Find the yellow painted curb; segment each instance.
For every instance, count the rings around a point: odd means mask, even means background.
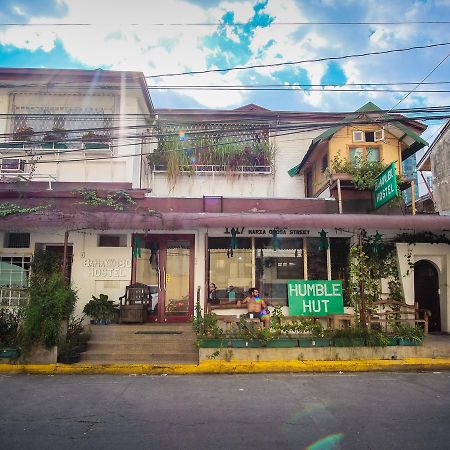
[[[204,361],[197,365],[178,365],[126,364],[113,364],[97,365],[80,363],[71,365],[60,364],[38,365],[14,364],[0,364],[0,373],[56,374],[83,374],[152,375],[217,374],[275,373],[311,373],[344,372],[398,371],[411,370],[450,370],[450,358],[407,358],[396,360],[372,360],[318,361],[313,360],[299,361],[295,360],[291,361],[287,360],[259,362],[234,360],[229,362],[223,361]]]

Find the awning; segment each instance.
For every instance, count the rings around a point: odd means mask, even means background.
[[[32,220],[24,220],[24,216],[16,215],[3,218],[0,222],[0,230],[17,232],[88,229],[99,230],[131,230],[140,231],[163,230],[195,230],[201,228],[247,227],[265,227],[327,229],[340,228],[347,229],[388,230],[403,230],[450,231],[450,216],[426,215],[401,215],[334,214],[295,214],[249,213],[164,213],[152,214],[120,212],[90,212],[88,213],[61,213],[57,215],[39,214],[32,214]]]

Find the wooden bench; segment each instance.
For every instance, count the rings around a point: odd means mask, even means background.
[[[428,319],[431,315],[430,310],[420,309],[418,308],[418,304],[412,305],[402,302],[387,299],[372,303],[371,307],[376,310],[369,314],[368,322],[369,328],[373,325],[379,325],[386,333],[390,325],[395,324],[406,324],[423,325],[425,335],[428,335]]]
[[[126,291],[124,295],[119,298],[119,323],[130,322],[135,322],[144,323],[147,318],[148,308],[151,303],[150,287],[141,283],[136,283],[126,287]]]

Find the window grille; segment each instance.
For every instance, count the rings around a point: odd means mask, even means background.
[[[7,248],[29,248],[30,246],[30,233],[6,233],[5,238],[4,247]]]

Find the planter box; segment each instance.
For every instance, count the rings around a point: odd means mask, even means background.
[[[63,357],[59,357],[58,360],[59,363],[68,364],[72,364],[80,362],[81,356],[82,355],[78,354],[76,355]]]
[[[343,337],[339,338],[334,338],[334,343],[336,347],[360,347],[365,345],[365,339],[363,338],[352,338]]]
[[[258,340],[253,340],[235,339],[231,339],[231,344],[233,348],[257,348],[262,347],[262,343]]]
[[[199,347],[202,348],[219,348],[228,347],[228,344],[229,340],[227,339],[221,339],[207,338],[205,339],[201,339],[197,341]]]
[[[266,347],[269,348],[288,348],[297,347],[298,343],[297,339],[277,339],[267,342]]]
[[[405,346],[418,346],[422,345],[422,341],[416,341],[411,339],[407,339],[399,338],[398,341],[398,345]]]
[[[399,345],[398,342],[398,338],[393,337],[389,337],[388,339],[388,343],[387,346],[395,346]]]
[[[331,339],[327,338],[323,338],[319,337],[315,338],[311,337],[312,338],[301,338],[297,341],[299,341],[299,347],[307,348],[310,347],[327,347],[331,346]]]
[[[20,349],[18,348],[12,347],[8,347],[6,348],[0,348],[0,358],[5,359],[17,359],[20,355]]]

